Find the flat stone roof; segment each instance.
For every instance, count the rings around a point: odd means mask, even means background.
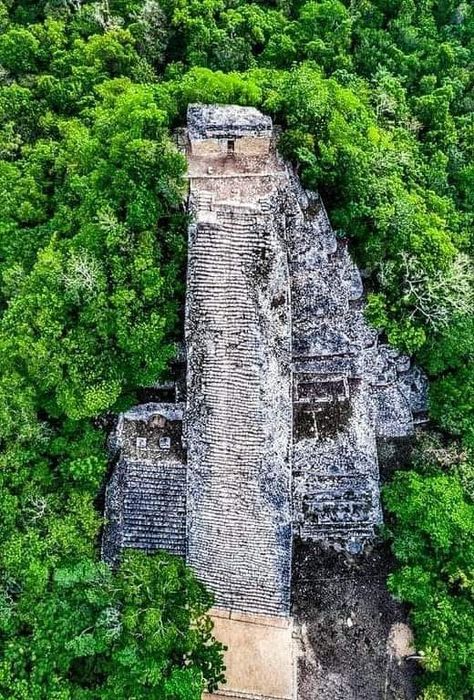
[[[215,138],[229,139],[243,136],[259,138],[272,138],[272,121],[270,117],[263,114],[253,107],[244,107],[232,105],[212,105],[192,104],[188,106],[187,114],[188,134],[191,141]]]

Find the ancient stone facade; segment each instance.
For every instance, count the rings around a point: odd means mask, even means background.
[[[292,460],[294,532],[300,536],[357,552],[374,536],[374,527],[381,522],[377,438],[405,437],[413,433],[415,421],[421,418],[426,407],[426,382],[420,371],[411,367],[410,359],[379,343],[377,332],[370,328],[364,318],[362,281],[359,271],[350,258],[346,241],[336,239],[319,196],[303,190],[297,178],[290,172],[288,178],[291,204],[287,205],[288,250],[290,258],[294,421],[293,456]]]
[[[186,546],[186,476],[185,455],[182,444],[183,404],[174,404],[149,403],[135,407],[121,415],[111,441],[111,450],[115,464],[106,495],[106,525],[104,529],[102,553],[104,560],[115,564],[122,549],[127,547],[149,550],[161,549],[179,556],[185,556]]]
[[[121,417],[117,434],[119,460],[108,489],[105,551],[118,552],[121,547],[164,548],[183,555],[216,596],[217,606],[259,613],[289,615],[292,538],[296,536],[357,554],[374,535],[381,520],[377,440],[410,436],[426,408],[426,378],[407,359],[381,343],[364,319],[362,278],[349,256],[346,242],[336,238],[318,195],[304,190],[292,169],[278,154],[271,120],[252,108],[191,105],[188,112],[188,130],[182,143],[188,159],[190,225],[186,315],[187,394],[185,407],[170,404],[139,407]],[[171,433],[171,451],[163,452],[159,441]],[[150,442],[139,448],[135,440],[145,431]],[[183,449],[178,438],[180,417],[184,417]]]
[[[270,118],[263,115],[253,108],[238,109],[215,105],[189,105],[187,119],[188,152],[191,157],[202,158],[211,158],[233,156],[265,156],[269,155],[273,135],[272,122]]]

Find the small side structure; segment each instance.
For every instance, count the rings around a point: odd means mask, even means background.
[[[115,565],[123,548],[135,548],[147,551],[163,550],[175,555],[184,557],[186,546],[186,477],[185,454],[182,443],[183,404],[150,403],[137,406],[120,415],[111,442],[111,450],[116,463],[106,491],[105,525],[102,552],[103,560]]]

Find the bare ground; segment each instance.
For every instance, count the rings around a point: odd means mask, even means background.
[[[393,599],[386,588],[386,577],[394,565],[387,545],[378,544],[356,559],[345,554],[322,549],[315,544],[296,542],[294,554],[293,611],[298,638],[298,700],[413,700],[416,696],[415,688],[416,662],[405,658],[413,653],[411,631],[407,624],[407,609]]]

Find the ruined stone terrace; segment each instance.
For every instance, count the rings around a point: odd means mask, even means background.
[[[188,162],[190,228],[186,321],[187,399],[184,413],[187,460],[183,450],[172,470],[163,454],[153,448],[153,437],[136,455],[124,439],[119,460],[107,494],[107,515],[116,526],[106,528],[104,541],[117,536],[117,548],[134,544],[148,549],[167,548],[167,532],[180,522],[179,548],[202,579],[216,593],[217,604],[231,609],[288,614],[291,548],[293,535],[355,553],[374,538],[381,516],[379,500],[378,441],[405,439],[424,418],[427,385],[425,377],[403,356],[379,342],[378,334],[364,320],[362,279],[349,254],[347,242],[337,239],[318,195],[305,190],[290,165],[280,159],[270,118],[251,108],[191,104],[188,111],[188,130],[180,137]],[[122,416],[117,433],[124,436],[124,426],[140,438],[144,406]]]
[[[107,520],[104,532],[102,554],[104,559],[110,563],[116,563],[123,548],[131,547],[148,551],[161,550],[180,556],[185,556],[186,528],[186,474],[185,457],[182,445],[182,430],[183,404],[148,403],[131,409],[120,416],[112,441],[112,449],[116,456],[117,463],[107,488],[106,501],[106,514]]]

